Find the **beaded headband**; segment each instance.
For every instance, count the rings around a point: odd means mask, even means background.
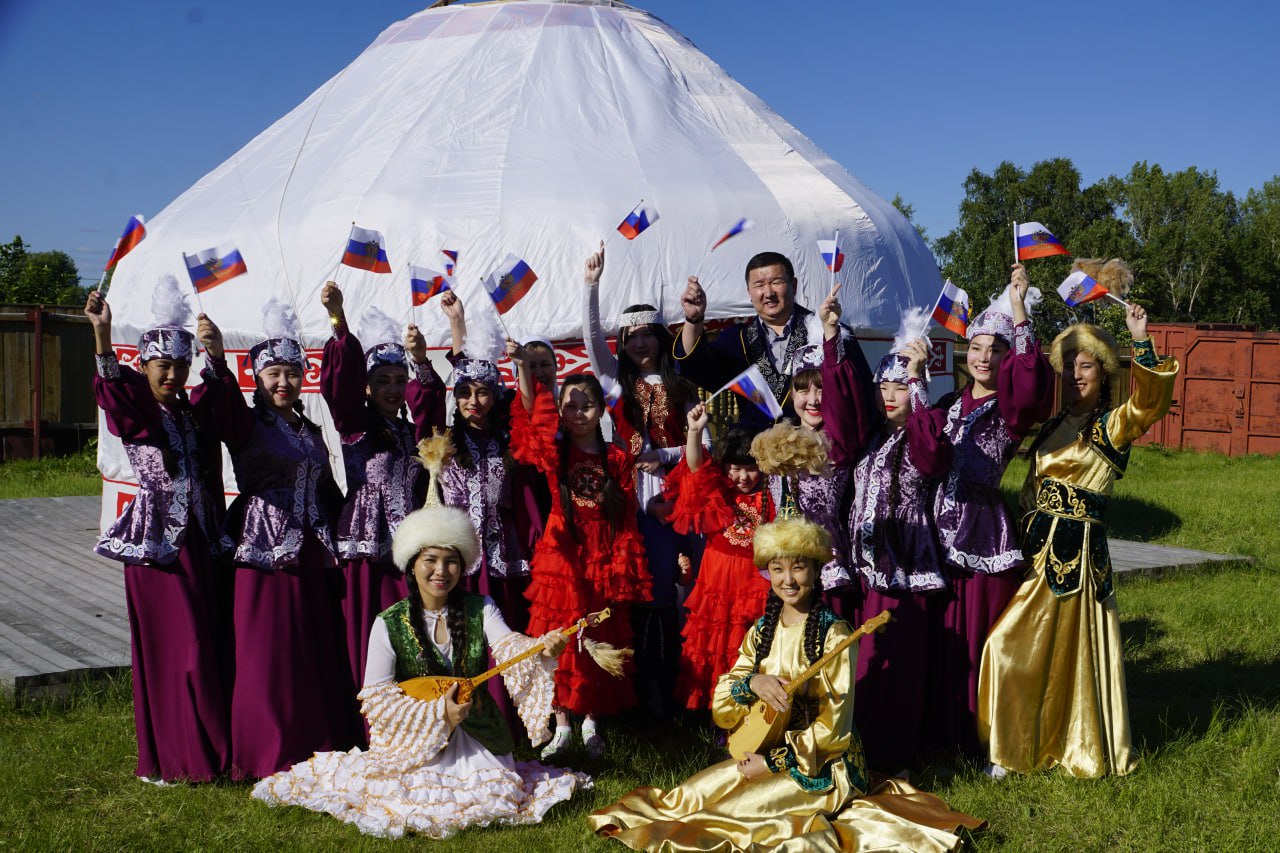
[[[496,389],[502,386],[500,374],[496,365],[486,359],[460,359],[454,366],[451,382],[454,387],[465,382],[479,382]]]
[[[623,313],[619,319],[619,327],[624,329],[644,325],[659,324],[661,320],[658,310],[638,310]]]
[[[269,338],[252,347],[249,354],[255,376],[272,365],[285,364],[294,366],[305,373],[307,368],[306,356],[299,342],[289,338]]]
[[[194,340],[193,334],[182,328],[163,326],[149,330],[141,335],[138,344],[138,361],[141,363],[160,358],[189,363],[192,359]]]
[[[407,351],[402,345],[394,343],[385,343],[374,346],[365,352],[365,365],[367,373],[371,373],[374,369],[384,366],[406,366],[407,360]]]
[[[970,340],[980,335],[991,335],[1001,339],[1007,344],[1011,344],[1014,336],[1014,325],[1012,316],[992,309],[988,309],[980,314],[968,328],[967,337]]]
[[[890,353],[881,358],[875,371],[874,382],[878,383],[887,381],[905,384],[910,380],[907,368],[909,360],[905,354],[899,353]]]

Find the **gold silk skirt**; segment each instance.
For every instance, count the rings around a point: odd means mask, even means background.
[[[787,773],[774,773],[751,781],[742,776],[732,759],[703,770],[669,792],[650,787],[637,788],[612,805],[587,816],[594,831],[638,850],[683,853],[687,851],[781,851],[785,853],[861,853],[865,851],[916,851],[930,853],[957,850],[961,843],[958,828],[980,829],[985,822],[951,810],[942,800],[895,779],[879,783],[867,797],[855,797],[844,773],[833,774],[835,785],[826,793],[806,793]]]
[[[1093,573],[1085,566],[1081,591],[1065,598],[1056,598],[1045,578],[1044,550],[1036,559],[1029,575],[992,629],[983,651],[978,692],[978,732],[994,763],[1021,774],[1058,765],[1077,778],[1128,774],[1137,766],[1131,738],[1116,595],[1097,603]]]

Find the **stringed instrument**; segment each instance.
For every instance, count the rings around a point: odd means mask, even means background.
[[[750,753],[762,753],[781,740],[790,718],[790,711],[780,712],[763,700],[757,699],[749,708],[746,716],[728,737],[727,744],[732,758],[741,761]],[[814,676],[829,662],[863,636],[883,629],[892,619],[889,611],[885,610],[870,619],[797,676],[791,678],[784,689],[789,700],[806,681]]]
[[[458,704],[464,704],[469,701],[476,687],[491,678],[544,650],[546,644],[540,643],[501,664],[473,677],[437,676],[416,677],[400,682],[399,686],[410,697],[428,701],[432,701],[445,695],[454,684],[459,685],[454,701]],[[560,631],[561,635],[568,638],[588,627],[593,627],[611,617],[611,608],[606,608],[601,611],[587,615],[572,625]]]

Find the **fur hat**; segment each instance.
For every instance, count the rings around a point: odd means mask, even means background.
[[[787,475],[805,472],[815,475],[825,475],[829,470],[829,458],[827,440],[823,434],[789,423],[779,423],[756,435],[751,442],[751,455],[763,473]]]
[[[444,506],[430,506],[412,512],[403,520],[394,533],[392,551],[393,561],[398,568],[407,572],[422,550],[429,547],[452,548],[460,554],[464,569],[473,564],[479,551],[478,537],[467,513],[457,508]]]
[[[1073,351],[1085,351],[1098,359],[1108,377],[1116,375],[1119,369],[1119,357],[1117,342],[1108,332],[1097,326],[1085,323],[1078,323],[1067,327],[1052,342],[1049,358],[1051,364],[1056,372],[1062,373],[1066,354]]]
[[[830,535],[824,528],[802,517],[779,518],[756,528],[754,539],[754,564],[759,568],[763,568],[773,559],[784,557],[801,557],[813,560],[818,568],[832,559],[832,543]]]

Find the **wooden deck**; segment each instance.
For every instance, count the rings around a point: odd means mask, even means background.
[[[130,641],[121,565],[91,553],[98,536],[99,497],[68,497],[24,500],[0,500],[0,689],[19,698],[63,695],[75,681],[127,671],[130,663]],[[1244,558],[1112,539],[1110,543],[1114,569],[1121,576],[1132,573],[1152,574]]]

